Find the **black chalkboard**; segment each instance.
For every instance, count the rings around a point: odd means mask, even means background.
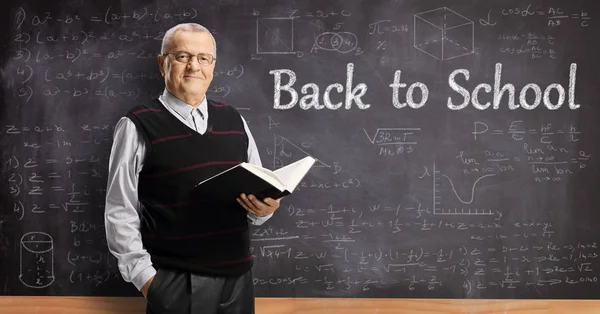
[[[127,296],[140,295],[132,285],[123,281],[106,245],[103,215],[108,161],[115,122],[130,108],[158,96],[165,87],[155,62],[164,31],[180,22],[197,22],[212,30],[218,44],[218,61],[209,97],[235,106],[246,118],[258,144],[264,165],[273,170],[309,154],[320,160],[294,195],[286,198],[276,215],[265,225],[252,228],[256,296],[265,297],[550,298],[600,298],[599,221],[600,99],[598,95],[600,7],[593,1],[420,1],[416,0],[322,1],[184,1],[55,1],[13,1],[3,10],[1,104],[0,109],[2,184],[0,191],[0,289],[4,295],[54,295]]]

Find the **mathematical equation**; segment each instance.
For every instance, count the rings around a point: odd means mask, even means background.
[[[128,90],[116,90],[106,86],[102,89],[91,90],[85,87],[68,87],[64,89],[54,86],[47,88],[43,89],[40,94],[44,97],[60,97],[69,96],[75,98],[92,96],[93,97],[100,97],[108,99],[123,98],[128,98],[134,100],[141,96],[143,91],[139,88]],[[224,98],[231,92],[231,85],[221,86],[216,85],[207,89],[207,93]],[[17,96],[24,99],[27,103],[36,94],[32,87],[28,86],[19,88]],[[136,78],[130,77],[132,79],[145,79],[143,74]],[[151,95],[151,92],[145,91],[144,96]],[[117,79],[125,80],[120,75]],[[152,79],[159,79],[157,78],[149,78]]]
[[[300,285],[309,284],[324,290],[349,291],[356,289],[367,291],[373,288],[399,286],[410,291],[421,288],[433,291],[444,285],[462,285],[468,294],[485,289],[514,289],[533,285],[541,287],[583,284],[595,286],[599,283],[594,265],[598,265],[598,242],[558,245],[550,241],[537,245],[527,245],[492,247],[465,245],[435,249],[426,249],[422,247],[403,250],[386,247],[369,250],[351,249],[346,246],[324,251],[307,251],[286,245],[280,240],[278,245],[252,246],[253,256],[259,260],[289,260],[294,262],[295,267],[293,276],[289,277],[272,276],[266,277],[258,275],[254,280],[256,285]]]
[[[561,46],[555,45],[556,39],[553,35],[538,35],[534,33],[529,33],[527,34],[500,34],[497,39],[500,41],[516,42],[517,44],[522,43],[517,47],[512,46],[500,48],[500,53],[511,55],[519,55],[524,54],[528,55],[533,59],[539,59],[545,56],[550,59],[557,59],[557,49]]]
[[[572,148],[574,144],[580,141],[582,134],[577,128],[572,125],[566,128],[557,127],[549,123],[542,124],[540,128],[527,128],[523,120],[514,120],[505,129],[493,128],[481,121],[474,122],[472,135],[475,140],[484,136],[505,136],[514,141],[521,143],[520,155],[514,157],[512,153],[490,149],[485,151],[485,156],[481,157],[466,156],[462,151],[457,158],[464,167],[464,174],[479,173],[511,172],[515,171],[514,163],[526,163],[535,177],[535,182],[560,182],[564,176],[569,176],[575,173],[584,171],[593,156],[581,147]],[[539,142],[533,143],[528,139],[532,136],[536,137]]]
[[[380,156],[399,156],[413,153],[416,149],[418,134],[421,130],[421,128],[378,128],[372,137],[366,129],[362,130],[371,144],[380,146],[378,152]]]
[[[98,287],[110,281],[122,282],[121,274],[117,271],[105,270],[101,270],[89,272],[82,271],[76,270],[70,270],[68,277],[69,283],[74,284],[85,284],[90,283],[97,287]]]
[[[257,260],[258,267],[275,263],[294,265],[294,269],[283,276],[276,274],[268,275],[258,270],[254,280],[256,286],[279,286],[283,289],[293,286],[309,286],[323,293],[333,292],[350,294],[385,289],[434,292],[461,289],[467,294],[478,294],[483,290],[501,291],[533,286],[554,289],[567,285],[586,285],[592,290],[598,283],[598,257],[600,253],[597,242],[578,242],[559,244],[561,238],[554,223],[549,221],[507,219],[501,210],[487,217],[439,218],[431,209],[419,203],[411,204],[398,203],[394,204],[373,203],[371,204],[335,205],[308,207],[294,204],[282,209],[293,223],[283,227],[265,226],[255,227],[251,234],[252,254]],[[403,235],[430,237],[436,235],[452,240],[447,243],[429,244],[425,247],[392,240]]]
[[[549,7],[548,9],[536,8],[531,4],[518,7],[504,8],[501,11],[502,16],[510,16],[526,18],[534,16],[543,16],[547,18],[547,26],[552,28],[564,25],[563,21],[575,21],[582,27],[588,27],[591,19],[592,19],[587,10],[582,10],[574,12],[568,12],[564,9],[560,7]]]
[[[39,15],[28,14],[26,10],[22,7],[18,8],[15,18],[15,22],[17,29],[26,23],[33,26],[44,26],[54,23],[67,24],[91,22],[98,23],[103,23],[109,25],[126,21],[142,22],[145,20],[150,20],[157,22],[164,20],[177,20],[182,21],[195,19],[199,12],[194,8],[184,9],[172,12],[165,11],[158,8],[154,10],[144,7],[138,9],[125,12],[119,12],[110,5],[102,14],[94,15],[87,17],[83,17],[77,14],[56,16],[49,12]]]

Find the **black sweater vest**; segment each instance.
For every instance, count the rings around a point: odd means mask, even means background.
[[[245,131],[241,117],[235,108],[208,100],[208,126],[205,134],[200,134],[185,125],[169,112],[159,101],[132,108],[126,116],[134,122],[147,147],[144,165],[139,178],[138,193],[141,209],[141,231],[143,243],[155,266],[213,275],[239,275],[251,269],[253,263],[249,248],[249,232],[245,209],[234,200],[230,203],[219,203],[195,197],[192,192],[195,184],[218,173],[247,160],[248,137]]]

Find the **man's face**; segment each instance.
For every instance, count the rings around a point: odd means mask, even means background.
[[[213,78],[213,73],[216,61],[209,65],[199,65],[196,55],[200,53],[207,53],[214,56],[215,52],[214,42],[208,33],[203,32],[181,31],[175,33],[170,45],[164,53],[186,52],[195,56],[187,63],[181,63],[175,60],[175,55],[158,56],[160,70],[165,79],[165,84],[168,91],[181,100],[189,100],[202,101],[202,99],[194,99],[204,96]]]

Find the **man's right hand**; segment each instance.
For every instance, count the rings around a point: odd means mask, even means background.
[[[147,297],[148,290],[154,278],[154,276],[147,281],[141,289],[142,295],[143,293],[144,298],[148,298]]]

